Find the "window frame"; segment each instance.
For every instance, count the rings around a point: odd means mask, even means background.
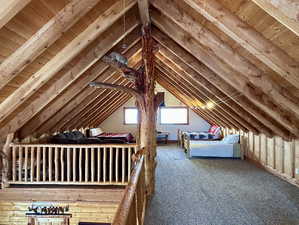
[[[159,110],[160,110],[159,115],[159,124],[162,125],[189,125],[189,107],[185,106],[168,106],[163,107],[160,107]],[[172,109],[183,108],[187,110],[187,123],[162,123],[162,110],[163,108]]]
[[[139,111],[137,107],[124,107],[123,110],[123,124],[126,125],[138,125],[140,120],[139,117]],[[136,109],[137,111],[137,123],[126,123],[126,109]]]

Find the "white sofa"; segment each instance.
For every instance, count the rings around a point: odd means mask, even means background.
[[[220,141],[208,141],[192,140],[188,140],[187,143],[186,149],[188,158],[190,158],[194,156],[207,157],[221,157],[236,158],[240,158],[241,156],[240,140],[240,136],[236,134],[232,135],[228,135]]]

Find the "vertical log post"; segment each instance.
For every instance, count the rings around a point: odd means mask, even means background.
[[[155,185],[156,151],[156,116],[155,93],[155,80],[154,67],[153,40],[151,36],[151,30],[149,25],[143,26],[142,35],[142,52],[143,64],[144,68],[142,72],[136,80],[136,87],[139,92],[143,93],[143,103],[138,102],[138,106],[140,113],[140,134],[139,132],[140,147],[147,149],[145,156],[145,174],[146,192],[149,196],[153,194],[155,189]]]
[[[1,153],[2,157],[2,188],[4,188],[8,187],[9,170],[11,161],[10,152],[10,145],[12,142],[15,134],[11,133],[7,136],[5,144]]]
[[[125,77],[135,81],[135,88],[131,88],[119,85],[96,82],[91,82],[89,86],[100,88],[113,89],[125,92],[130,94],[136,98],[136,104],[140,112],[139,125],[139,147],[147,149],[145,156],[145,176],[146,192],[147,196],[151,196],[154,192],[155,188],[156,148],[156,112],[160,103],[164,100],[164,96],[161,92],[155,95],[155,88],[154,57],[154,53],[156,50],[154,46],[154,42],[151,35],[151,28],[150,23],[146,23],[142,29],[142,57],[143,61],[142,66],[138,71],[129,67],[124,62],[126,58],[117,53],[110,54],[109,56],[105,56],[102,60],[121,71]]]

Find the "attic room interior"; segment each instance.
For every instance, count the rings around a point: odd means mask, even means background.
[[[0,181],[0,225],[215,225],[299,225],[299,0],[83,0],[0,0]]]

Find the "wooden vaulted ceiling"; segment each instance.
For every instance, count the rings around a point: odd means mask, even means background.
[[[226,127],[261,133],[271,136],[277,135],[287,139],[299,136],[299,4],[293,0],[150,0],[150,17],[152,24],[152,35],[159,50],[155,55],[157,82],[190,107],[199,115],[208,121]],[[129,60],[130,66],[137,68],[141,65],[141,21],[147,20],[148,14],[139,13],[138,4],[140,8],[147,7],[146,0],[21,0],[0,0],[1,5],[0,14],[0,138],[14,131],[22,138],[33,134],[40,135],[44,133],[98,125],[128,100],[131,96],[125,93],[101,89],[94,89],[88,86],[88,82],[95,81],[133,86],[133,83],[126,79],[117,71],[100,60],[103,56],[111,51],[122,52]],[[217,105],[211,109],[201,107],[208,102],[213,102]]]

